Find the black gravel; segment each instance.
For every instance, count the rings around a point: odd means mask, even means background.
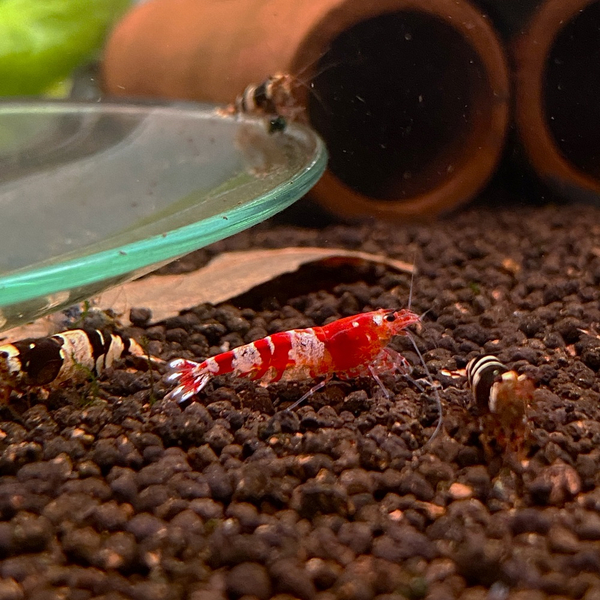
[[[157,369],[138,371],[123,364],[98,381],[52,393],[46,402],[33,396],[14,400],[0,415],[0,600],[63,598],[234,600],[326,600],[477,599],[600,598],[600,305],[600,209],[572,206],[499,210],[474,209],[435,225],[402,227],[380,224],[304,229],[268,223],[182,259],[170,272],[190,270],[223,250],[294,245],[341,246],[417,262],[419,272],[414,282],[413,310],[427,313],[415,339],[439,387],[444,409],[444,432],[426,447],[438,417],[432,391],[400,378],[383,377],[394,394],[389,400],[369,378],[329,385],[293,414],[278,411],[301,396],[311,384],[274,384],[265,389],[247,380],[216,377],[198,401],[183,407],[161,400],[167,390]],[[239,298],[235,305],[201,306],[152,327],[147,309],[135,307],[129,333],[146,340],[151,351],[165,359],[180,356],[199,359],[285,329],[317,325],[368,309],[406,306],[411,278],[376,266],[339,279],[333,270],[326,279],[302,270],[296,284]],[[537,386],[529,412],[530,431],[523,454],[495,442],[471,406],[463,370],[470,357],[492,352],[518,373],[526,373]],[[398,337],[392,345],[414,365],[413,379],[421,379],[425,373],[407,339]]]

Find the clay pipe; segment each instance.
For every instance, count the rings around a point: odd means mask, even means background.
[[[557,192],[572,199],[598,202],[600,194],[600,111],[598,102],[600,74],[600,62],[598,58],[598,29],[600,25],[600,3],[592,0],[548,0],[540,6],[514,45],[516,97],[516,118],[519,135],[531,165],[542,179]]]
[[[305,84],[298,87],[299,101],[306,105],[308,119],[326,141],[331,157],[330,168],[311,194],[330,211],[347,218],[372,215],[390,219],[424,218],[445,212],[472,198],[490,177],[502,152],[508,119],[509,89],[507,66],[500,42],[485,16],[464,0],[381,0],[373,3],[360,0],[231,0],[227,2],[191,0],[153,0],[133,9],[115,30],[106,47],[103,63],[104,90],[113,95],[179,98],[229,103],[250,83],[256,83],[277,72],[290,72]]]

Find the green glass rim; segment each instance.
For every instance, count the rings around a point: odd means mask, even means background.
[[[324,144],[317,134],[303,125],[290,122],[284,134],[314,141],[314,150],[306,163],[294,175],[253,200],[196,222],[114,248],[83,256],[60,263],[14,273],[0,278],[0,307],[121,276],[148,267],[148,271],[157,265],[164,264],[193,251],[232,235],[264,220],[286,208],[306,193],[319,179],[326,168],[327,154]],[[103,112],[138,113],[145,110],[168,114],[175,110],[179,117],[185,111],[191,118],[202,119],[215,118],[214,107],[209,111],[205,109],[209,105],[186,102],[168,103],[130,103],[106,102],[91,104],[83,102],[58,101],[26,102],[0,102],[0,115],[12,112],[61,112],[72,109],[85,113]],[[229,118],[253,124],[263,121],[256,117],[222,116],[218,118]],[[206,233],[207,229],[215,229],[214,234]],[[223,225],[223,220],[230,221],[231,225]]]

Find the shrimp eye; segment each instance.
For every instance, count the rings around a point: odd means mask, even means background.
[[[389,322],[394,322],[396,319],[396,317],[394,313],[389,313],[391,314],[386,315],[385,319]]]
[[[269,134],[277,132],[281,132],[285,130],[287,125],[286,121],[282,116],[277,116],[269,121],[268,130]]]

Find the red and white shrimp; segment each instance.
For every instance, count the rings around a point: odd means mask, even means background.
[[[385,391],[378,374],[392,369],[408,374],[409,368],[406,359],[392,349],[386,347],[394,336],[404,334],[407,327],[420,321],[420,317],[408,309],[396,310],[381,309],[340,319],[324,326],[280,332],[220,354],[199,363],[185,359],[177,359],[170,362],[171,373],[167,377],[167,381],[179,384],[168,394],[167,398],[182,402],[199,393],[213,376],[231,373],[254,380],[260,380],[263,385],[278,381],[293,381],[325,377],[289,409],[293,408],[322,387],[336,374],[342,380],[371,374]]]

